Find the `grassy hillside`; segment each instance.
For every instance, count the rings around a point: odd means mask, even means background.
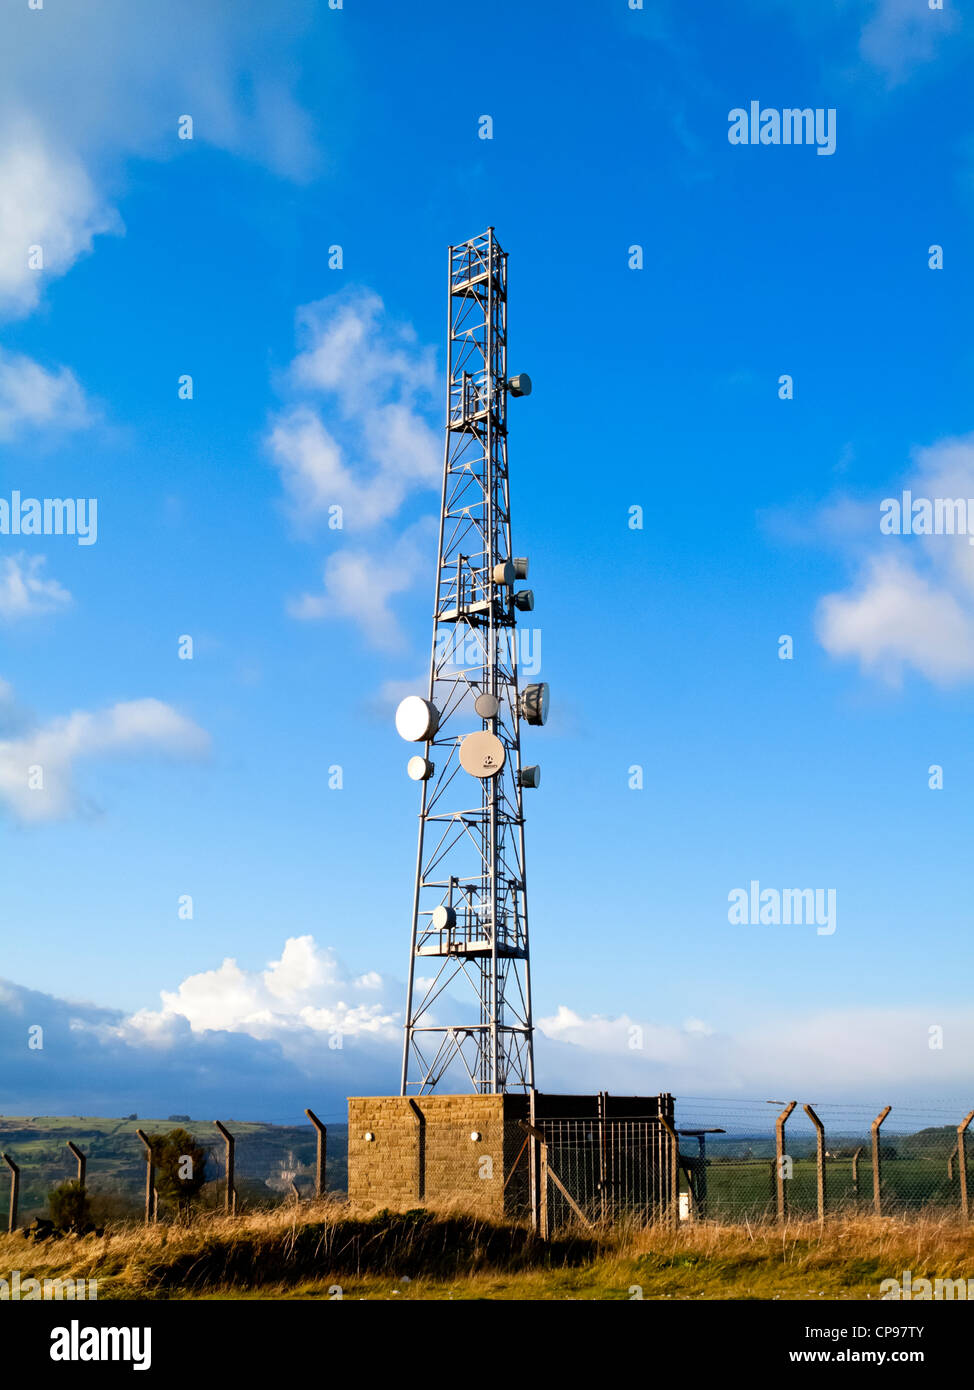
[[[135,1131],[141,1127],[148,1135],[182,1126],[211,1150],[209,1199],[216,1203],[224,1159],[224,1144],[211,1122],[153,1118],[43,1117],[0,1117],[0,1149],[8,1152],[21,1167],[21,1215],[23,1220],[44,1212],[47,1194],[53,1186],[75,1175],[75,1163],[65,1144],[70,1138],[88,1156],[87,1182],[102,1217],[138,1211],[143,1199],[145,1175],[144,1149]],[[315,1160],[315,1132],[311,1126],[279,1126],[252,1122],[224,1121],[236,1138],[235,1159],[238,1200],[262,1203],[289,1195],[291,1175],[303,1195],[311,1195]],[[328,1126],[327,1180],[329,1189],[344,1192],[347,1186],[347,1126]],[[5,1183],[0,1177],[0,1194],[5,1193]]]

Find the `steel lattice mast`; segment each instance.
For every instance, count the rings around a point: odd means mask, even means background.
[[[534,1088],[534,1077],[522,791],[538,784],[538,768],[521,768],[520,722],[543,723],[547,713],[547,686],[518,687],[516,613],[533,608],[531,591],[513,592],[514,580],[527,576],[528,560],[512,558],[507,446],[507,397],[530,394],[528,377],[507,378],[507,258],[492,229],[449,251],[449,363],[445,454],[428,697],[407,697],[396,714],[401,735],[426,744],[425,755],[410,759],[409,774],[422,783],[401,1089],[402,1095],[429,1093],[447,1076],[482,1093]]]

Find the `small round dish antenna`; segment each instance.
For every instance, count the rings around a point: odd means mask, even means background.
[[[485,719],[495,718],[499,710],[500,702],[496,696],[487,692],[483,692],[476,697],[474,704],[476,714]]]

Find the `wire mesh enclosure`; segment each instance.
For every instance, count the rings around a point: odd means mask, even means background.
[[[646,1222],[662,1219],[671,1198],[669,1175],[670,1140],[657,1118],[598,1117],[594,1119],[542,1119],[538,1126],[545,1137],[549,1187],[547,1198],[549,1223],[554,1227],[570,1224],[580,1214],[591,1222],[613,1220],[624,1214]]]
[[[969,1215],[969,1194],[974,1194],[970,1140],[963,1140],[968,1115],[941,1105],[868,1107],[841,1103],[795,1106],[782,1125],[780,1145],[776,1142],[775,1121],[785,1110],[779,1103],[687,1099],[678,1104],[676,1126],[680,1136],[680,1180],[689,1216],[727,1222],[816,1218],[833,1215],[935,1213]],[[821,1124],[821,1157],[814,1118]]]

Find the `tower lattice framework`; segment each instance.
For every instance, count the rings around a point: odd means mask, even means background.
[[[534,1077],[523,805],[523,787],[537,785],[538,769],[521,767],[521,722],[543,723],[547,707],[547,686],[533,685],[519,691],[516,614],[534,606],[530,591],[514,592],[514,579],[527,577],[527,561],[513,558],[508,477],[508,398],[530,393],[528,377],[507,378],[507,257],[491,229],[449,251],[448,387],[445,454],[428,692],[429,726],[403,735],[425,743],[425,756],[411,759],[409,773],[422,782],[401,1090],[402,1095],[429,1093],[445,1078],[482,1094],[534,1088]]]

